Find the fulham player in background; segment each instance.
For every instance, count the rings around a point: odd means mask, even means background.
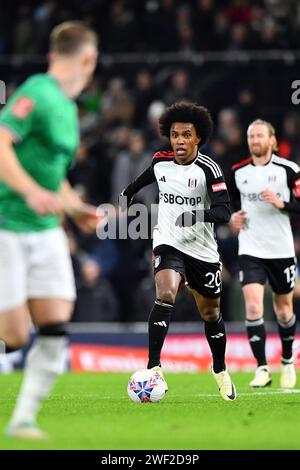
[[[268,122],[258,119],[250,124],[247,134],[248,144],[251,157],[233,166],[231,200],[236,212],[232,215],[231,222],[232,227],[239,232],[239,254],[240,276],[246,309],[246,326],[250,345],[258,366],[254,378],[249,385],[253,387],[264,387],[271,384],[271,376],[265,353],[266,334],[263,316],[263,300],[265,286],[267,279],[273,291],[273,305],[277,320],[279,334],[282,345],[282,366],[280,384],[282,388],[293,388],[296,383],[296,375],[292,355],[292,348],[296,327],[296,318],[293,312],[293,291],[296,275],[296,263],[293,239],[289,214],[295,212],[300,212],[300,174],[298,165],[274,154],[277,146],[274,127]]]

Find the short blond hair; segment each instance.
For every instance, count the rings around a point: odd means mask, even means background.
[[[273,125],[269,122],[265,120],[259,118],[250,123],[247,130],[247,135],[250,128],[251,127],[255,125],[262,125],[266,126],[269,132],[269,137],[274,136],[275,140],[275,142],[272,148],[272,150],[277,151],[278,149],[278,144],[277,142],[275,129]]]
[[[66,21],[54,27],[50,35],[50,51],[53,52],[64,55],[71,55],[75,54],[80,51],[81,47],[85,44],[89,43],[94,45],[97,49],[98,45],[98,37],[96,33],[82,22],[78,21]]]

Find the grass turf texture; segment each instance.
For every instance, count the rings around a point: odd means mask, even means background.
[[[135,404],[128,399],[126,385],[130,374],[80,374],[70,373],[60,377],[50,398],[46,400],[39,416],[39,426],[50,434],[49,440],[42,442],[13,440],[3,437],[6,425],[14,404],[21,379],[21,373],[0,376],[0,449],[145,449],[190,449],[194,450],[211,449],[300,449],[300,394],[298,389],[287,393],[279,389],[279,374],[273,373],[273,384],[271,388],[251,390],[247,385],[254,374],[243,373],[231,374],[238,391],[238,399],[233,402],[226,402],[219,396],[215,382],[210,373],[190,374],[165,374],[170,389],[164,400],[159,403]]]

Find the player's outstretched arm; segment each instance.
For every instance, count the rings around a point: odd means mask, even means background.
[[[62,211],[62,204],[60,199],[56,194],[41,187],[23,168],[19,162],[13,147],[15,136],[9,130],[4,127],[0,127],[0,179],[8,186],[23,197],[28,205],[30,207],[36,212],[41,215],[52,214],[60,214]]]
[[[125,210],[132,204],[134,195],[138,192],[143,188],[155,182],[156,180],[152,166],[148,168],[122,191],[119,197],[119,205],[121,210]]]

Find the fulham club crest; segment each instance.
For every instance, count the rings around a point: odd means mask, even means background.
[[[192,189],[193,189],[197,187],[197,179],[189,179],[188,182],[188,187]]]

